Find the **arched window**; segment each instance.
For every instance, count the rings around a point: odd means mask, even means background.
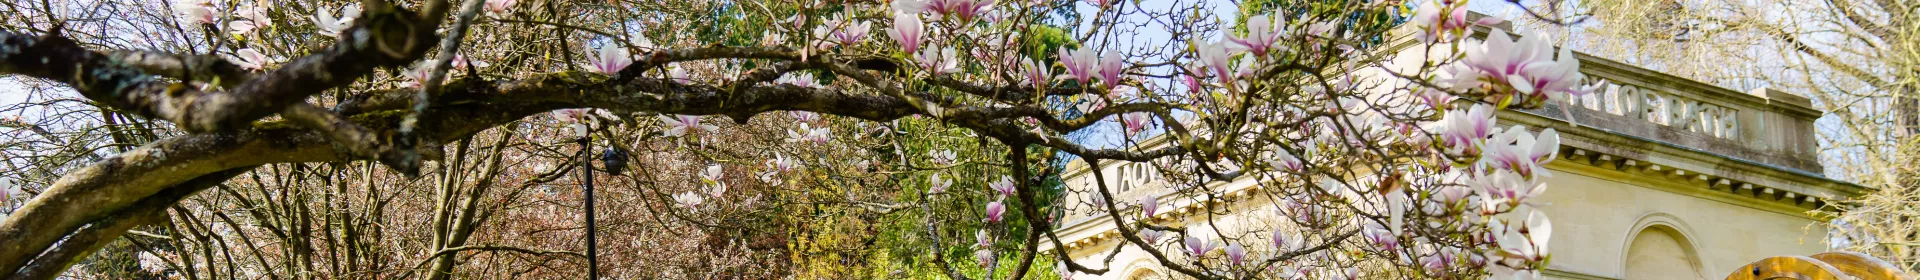
[[[1682,234],[1671,227],[1660,225],[1652,225],[1644,228],[1634,235],[1626,253],[1625,279],[1705,279],[1699,265],[1700,261],[1690,241]]]
[[[1160,274],[1152,269],[1142,268],[1134,270],[1134,271],[1126,276],[1125,280],[1156,280],[1165,278]]]

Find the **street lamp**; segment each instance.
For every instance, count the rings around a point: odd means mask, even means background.
[[[589,279],[597,279],[597,254],[595,238],[596,227],[595,222],[595,210],[593,196],[592,156],[590,142],[590,128],[583,122],[570,125],[576,137],[576,141],[581,147],[581,167],[584,186],[585,213],[587,248],[587,254],[589,262]]]

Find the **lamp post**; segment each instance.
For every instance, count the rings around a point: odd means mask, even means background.
[[[590,128],[585,124],[577,123],[570,126],[577,137],[576,141],[581,147],[581,165],[584,187],[584,195],[587,249],[587,253],[589,264],[589,279],[597,279],[597,257],[595,237],[596,228],[595,223],[593,192],[592,156],[590,142]]]

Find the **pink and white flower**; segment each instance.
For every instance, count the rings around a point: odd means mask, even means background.
[[[686,115],[667,115],[663,114],[658,116],[661,121],[668,126],[668,130],[666,131],[666,135],[676,137],[684,135],[695,130],[707,132],[711,132],[716,131],[718,127],[714,125],[702,124],[700,116]]]
[[[1189,253],[1196,257],[1203,256],[1207,253],[1219,248],[1220,244],[1217,242],[1210,242],[1197,235],[1189,235],[1183,242]]]
[[[1059,61],[1068,72],[1059,78],[1075,80],[1083,84],[1090,83],[1092,79],[1099,71],[1095,55],[1092,48],[1086,47],[1071,51],[1067,50],[1065,46],[1061,46],[1058,51],[1059,57]]]
[[[796,143],[804,143],[825,144],[831,140],[831,128],[826,126],[816,128],[807,123],[799,123],[800,127],[796,130],[791,128],[787,132],[789,137],[785,142]]]
[[[1152,229],[1143,229],[1138,232],[1140,238],[1144,241],[1149,244],[1154,243],[1161,237],[1166,233],[1166,232]]]
[[[1232,83],[1236,73],[1231,66],[1232,55],[1238,52],[1238,46],[1229,46],[1229,42],[1213,42],[1197,46],[1197,57],[1200,63],[1208,70],[1209,74],[1219,79],[1223,83]]]
[[[244,48],[237,51],[235,56],[229,58],[230,61],[245,69],[252,70],[261,70],[268,64],[275,61],[262,53],[252,48]]]
[[[1474,155],[1479,154],[1490,134],[1495,131],[1494,124],[1496,120],[1493,114],[1494,108],[1482,103],[1476,103],[1467,110],[1450,110],[1442,120],[1442,132],[1440,136],[1441,143],[1449,153],[1464,155]]]
[[[1151,122],[1151,115],[1144,112],[1129,112],[1131,113],[1122,114],[1121,120],[1127,135],[1132,136],[1144,131]]]
[[[932,74],[936,75],[951,74],[959,71],[959,61],[955,56],[954,50],[950,48],[938,49],[930,48],[926,48],[914,56],[920,67]]]
[[[1285,170],[1298,172],[1304,169],[1304,162],[1290,152],[1283,148],[1275,148],[1271,156],[1267,160],[1271,166]]]
[[[1432,42],[1445,39],[1446,35],[1470,31],[1467,19],[1467,7],[1463,5],[1449,5],[1438,2],[1430,2],[1416,10],[1413,22],[1422,31],[1415,36],[1424,42]],[[1465,34],[1461,34],[1463,38]]]
[[[1245,36],[1233,37],[1228,39],[1250,51],[1256,56],[1265,57],[1279,37],[1284,35],[1274,28],[1272,21],[1267,16],[1253,16],[1247,23],[1247,31]]]
[[[507,14],[511,8],[517,4],[518,0],[486,0],[484,7],[489,14],[496,16],[503,16]]]
[[[1121,82],[1121,77],[1125,70],[1126,64],[1124,55],[1112,52],[1109,52],[1102,56],[1100,61],[1098,74],[1100,74],[1101,80],[1107,89],[1115,89]]]
[[[1236,244],[1231,244],[1225,247],[1224,251],[1230,262],[1235,265],[1240,265],[1248,254],[1245,248],[1239,244],[1235,243]]]
[[[986,221],[992,223],[1001,221],[1006,210],[1004,204],[1000,201],[992,201],[986,207]]]
[[[962,21],[969,21],[992,10],[995,0],[931,0],[927,6],[932,11],[942,16],[956,17]]]
[[[928,193],[934,194],[943,193],[953,184],[953,180],[942,178],[937,172],[930,177],[930,185]]]
[[[813,75],[789,73],[776,80],[774,83],[790,85],[806,88],[820,88],[821,86],[816,80]]]
[[[207,0],[185,0],[174,3],[173,8],[175,12],[183,23],[187,23],[196,26],[207,24],[214,24],[218,19],[219,15],[214,10],[214,4]]]
[[[1047,88],[1048,80],[1054,76],[1050,72],[1051,65],[1041,64],[1030,58],[1024,58],[1023,62],[1025,78],[1035,90]]]
[[[704,203],[705,199],[703,196],[692,192],[684,192],[672,196],[676,203],[683,207],[691,209],[696,209],[700,204]]]
[[[228,23],[228,33],[235,36],[243,36],[250,33],[258,27],[253,21],[245,20],[235,20]]]
[[[314,21],[316,28],[321,35],[329,37],[338,37],[340,33],[349,28],[357,17],[361,15],[361,10],[357,3],[340,8],[342,15],[337,18],[333,16],[333,9],[323,6],[318,8],[314,17]]]
[[[1157,214],[1158,203],[1157,202],[1157,196],[1153,195],[1145,195],[1139,202],[1142,208],[1142,214],[1143,218],[1151,218]]]
[[[612,75],[634,63],[628,50],[624,47],[614,46],[609,45],[598,48],[594,56],[589,56],[586,62],[582,67],[596,73]]]
[[[275,23],[270,16],[269,9],[265,6],[259,5],[256,3],[241,6],[236,8],[237,15],[249,22],[257,27],[273,27]]]
[[[918,53],[922,43],[923,37],[923,23],[917,15],[913,13],[896,13],[894,17],[894,25],[888,29],[887,33],[891,38],[899,42],[904,52],[911,54]],[[901,1],[896,1],[896,8]],[[912,1],[910,0],[900,0],[903,1]]]
[[[896,14],[916,14],[921,13],[928,9],[932,4],[927,0],[893,0],[890,5]]]
[[[1500,255],[1504,257],[1530,262],[1543,261],[1549,255],[1548,242],[1552,232],[1552,226],[1545,213],[1534,211],[1528,214],[1525,224],[1510,224],[1504,225],[1498,220],[1489,222],[1490,228],[1496,231],[1496,240],[1501,248]]]
[[[998,193],[1002,197],[1012,196],[1016,190],[1016,184],[1010,176],[1003,176],[999,180],[989,183],[990,188]]]
[[[957,155],[954,151],[945,149],[940,150],[928,151],[931,162],[937,165],[951,165],[955,163]]]

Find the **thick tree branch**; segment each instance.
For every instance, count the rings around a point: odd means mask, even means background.
[[[370,14],[342,33],[341,40],[328,49],[289,62],[283,68],[254,78],[223,92],[207,92],[185,84],[156,79],[153,75],[133,66],[139,63],[162,63],[141,60],[152,56],[123,53],[113,55],[85,49],[76,42],[57,33],[37,36],[0,31],[0,73],[21,74],[63,82],[72,86],[89,99],[144,117],[168,120],[191,132],[223,131],[244,127],[255,120],[278,112],[284,107],[326,90],[346,85],[378,68],[404,65],[423,55],[437,36],[432,31],[438,20],[422,20],[409,11]],[[201,57],[181,62],[181,69],[194,69],[194,65],[213,65],[212,72],[234,72],[215,63],[206,63],[207,57]],[[179,74],[192,77],[199,70],[190,70]]]
[[[162,191],[110,216],[91,223],[86,227],[73,234],[56,247],[35,259],[15,275],[15,279],[54,279],[69,267],[98,250],[136,226],[150,224],[165,218],[166,210],[191,195],[224,182],[258,166],[248,166],[221,171],[201,176]]]
[[[556,73],[523,80],[497,83],[471,80],[452,82],[433,99],[439,102],[420,118],[420,135],[428,142],[443,143],[534,114],[562,108],[592,107],[612,110],[697,115],[728,115],[744,121],[748,117],[767,111],[802,110],[884,122],[922,112],[907,101],[890,95],[868,95],[784,85],[743,87],[730,90],[712,86],[679,84],[671,80],[631,77],[621,80],[607,80],[574,73]],[[330,133],[269,123],[244,132],[187,135],[161,140],[71,172],[0,225],[0,244],[16,245],[0,248],[0,268],[8,268],[49,247],[53,242],[84,224],[126,207],[169,186],[219,170],[272,163],[356,160],[355,156],[335,150]],[[1015,120],[950,118],[956,124],[1004,141],[1038,143],[1086,158],[1140,161],[1184,152],[1178,145],[1144,151],[1087,148],[1055,137],[1037,134],[1021,128]],[[362,112],[347,119],[373,132],[344,132],[361,135],[387,135],[395,130],[412,91],[383,91],[401,96],[358,98],[339,107],[338,112]]]

